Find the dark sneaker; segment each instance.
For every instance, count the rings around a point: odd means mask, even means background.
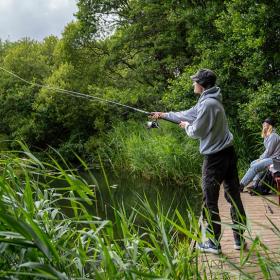
[[[242,244],[234,244],[234,249],[237,250],[241,250],[242,249],[243,250],[247,248],[247,243],[246,242]]]
[[[239,250],[243,249],[242,250],[246,249],[247,245],[247,244],[244,238],[242,236],[241,240],[239,240],[235,239],[234,249],[237,250]]]
[[[240,182],[239,188],[240,192],[243,192],[244,191],[244,187],[246,187],[241,183]]]
[[[207,253],[220,254],[221,252],[221,247],[220,245],[216,245],[210,240],[207,241],[203,243],[198,243],[197,245],[197,249],[203,252]]]
[[[248,193],[252,196],[258,195],[257,194],[254,190],[254,186],[248,186],[250,187],[246,187],[248,188],[246,189]]]

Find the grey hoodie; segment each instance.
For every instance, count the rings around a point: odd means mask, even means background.
[[[222,96],[220,92],[220,88],[215,86],[203,92],[200,97],[196,105],[188,110],[179,112],[170,112],[165,114],[165,118],[177,121],[186,121],[191,124],[185,129],[188,136],[200,140],[200,153],[204,155],[213,154],[233,145],[233,136],[229,130],[225,112],[222,103]]]
[[[264,152],[260,157],[260,159],[264,159],[268,158],[275,159],[275,158],[280,159],[280,137],[274,130],[270,135],[264,138],[264,144],[265,148],[266,148]]]

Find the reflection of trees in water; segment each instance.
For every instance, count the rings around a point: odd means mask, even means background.
[[[157,208],[158,201],[164,214],[165,213],[172,208],[175,212],[176,207],[182,214],[190,206],[195,213],[199,213],[201,202],[200,204],[201,198],[195,189],[189,186],[178,186],[173,183],[163,185],[158,181],[148,181],[142,177],[130,176],[128,173],[128,176],[122,175],[121,177],[117,177],[112,173],[106,172],[109,182],[111,195],[102,174],[98,172],[93,172],[98,183],[97,200],[98,209],[99,213],[102,217],[113,218],[113,214],[111,196],[114,198],[116,205],[124,207],[128,214],[134,210],[132,209],[138,209],[142,203],[140,202],[146,200],[155,211]],[[97,213],[93,206],[90,211],[95,214]]]

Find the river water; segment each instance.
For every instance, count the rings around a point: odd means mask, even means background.
[[[201,192],[190,185],[178,185],[175,183],[164,183],[154,180],[148,180],[142,177],[136,177],[124,172],[124,173],[117,176],[112,172],[108,171],[105,172],[107,179],[105,177],[103,173],[97,170],[91,173],[97,181],[92,182],[89,176],[83,174],[84,178],[91,183],[97,185],[97,204],[91,209],[93,214],[97,215],[103,218],[112,219],[112,200],[114,201],[116,206],[123,205],[128,213],[134,209],[139,209],[143,204],[140,200],[148,202],[153,209],[156,210],[157,201],[163,212],[179,210],[182,215],[186,212],[187,208],[191,206],[192,211],[197,214],[200,212],[201,202]]]

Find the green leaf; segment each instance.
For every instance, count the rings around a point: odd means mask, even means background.
[[[19,266],[33,269],[39,272],[45,273],[40,276],[42,277],[51,279],[68,280],[69,280],[65,273],[62,273],[58,271],[50,265],[38,263],[32,262],[28,262],[21,265]]]

